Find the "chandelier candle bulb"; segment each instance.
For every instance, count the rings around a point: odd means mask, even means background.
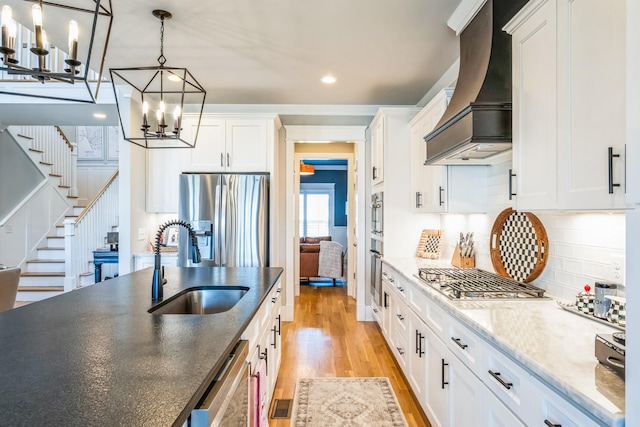
[[[12,10],[10,6],[4,5],[2,8],[1,17],[2,43],[3,53],[9,53],[8,51],[4,52],[5,49],[9,49],[13,50],[12,44],[10,40],[10,32],[12,17]]]
[[[181,128],[181,111],[180,106],[176,106],[173,113],[174,119],[174,133],[178,134]]]
[[[73,62],[77,59],[78,33],[78,24],[74,19],[69,22],[69,57]]]
[[[143,123],[141,131],[142,129],[146,134],[146,130],[150,127],[148,124],[148,116],[149,106],[147,101],[144,101],[142,105],[143,119]]]
[[[42,10],[40,5],[32,5],[32,14],[34,29],[36,40],[36,47],[39,51],[44,49],[44,43],[42,31]],[[42,54],[34,51],[34,53],[38,55],[42,55]]]

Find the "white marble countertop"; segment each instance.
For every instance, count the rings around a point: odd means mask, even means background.
[[[383,258],[386,262],[408,279],[421,286],[425,293],[443,309],[475,331],[493,345],[518,362],[540,380],[610,426],[624,426],[625,398],[625,385],[623,380],[598,362],[594,355],[595,333],[613,333],[616,329],[562,310],[553,299],[526,301],[454,301],[441,294],[415,277],[420,267],[452,267],[449,263],[416,258]]]

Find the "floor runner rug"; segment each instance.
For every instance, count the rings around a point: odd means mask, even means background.
[[[294,417],[291,427],[406,427],[407,424],[397,399],[389,382],[388,378],[318,378],[316,379],[300,379],[297,384],[294,402]]]

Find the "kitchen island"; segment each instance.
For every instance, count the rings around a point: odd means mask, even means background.
[[[282,268],[195,268],[167,268],[165,272],[164,301],[187,288],[198,286],[245,286],[251,288],[229,311],[205,315],[153,315],[147,311],[152,307],[151,294],[152,268],[145,269],[0,314],[0,425],[62,425],[66,426],[117,425],[156,426],[183,425],[268,294],[283,272]]]

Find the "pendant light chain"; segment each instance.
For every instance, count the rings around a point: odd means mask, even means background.
[[[166,59],[164,55],[164,51],[163,47],[164,43],[164,15],[159,18],[161,19],[160,40],[160,55],[157,59],[160,65],[160,66],[164,66],[165,62],[166,64]]]

